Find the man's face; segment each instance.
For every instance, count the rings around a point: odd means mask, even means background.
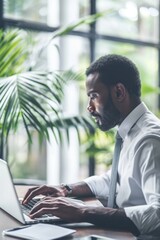
[[[97,73],[93,73],[95,74],[90,74],[87,78],[86,84],[87,94],[89,98],[89,102],[87,108],[89,112],[95,120],[98,126],[102,131],[106,131],[114,127],[118,124],[120,123],[121,116],[114,103],[113,102],[111,94],[111,88],[108,87],[101,82],[99,78],[99,74]]]

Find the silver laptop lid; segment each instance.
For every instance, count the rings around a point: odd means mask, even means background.
[[[12,179],[11,173],[8,166],[7,162],[1,159],[0,160],[0,190],[1,194],[0,199],[0,208],[1,208],[9,214],[15,218],[19,221],[24,224],[25,222],[24,218],[20,205],[17,195]]]

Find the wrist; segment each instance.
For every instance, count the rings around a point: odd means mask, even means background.
[[[62,190],[63,188],[63,192],[65,196],[66,197],[71,196],[72,192],[72,190],[71,186],[70,186],[67,184],[62,183],[61,186]]]

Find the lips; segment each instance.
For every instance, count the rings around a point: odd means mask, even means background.
[[[99,114],[95,113],[91,113],[91,116],[94,118],[99,117]]]

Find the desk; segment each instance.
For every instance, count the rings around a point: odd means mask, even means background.
[[[123,232],[107,230],[102,228],[98,228],[94,226],[72,226],[71,228],[75,229],[76,231],[77,232],[73,234],[73,238],[71,239],[75,239],[79,237],[86,236],[93,234],[104,236],[119,240],[135,240],[135,238],[132,234],[127,232]],[[17,238],[3,237],[2,236],[2,231],[5,229],[20,226],[21,224],[13,218],[6,213],[4,211],[0,210],[0,239],[11,240],[15,239]],[[23,197],[28,187],[26,186],[16,186],[16,189],[19,197]],[[17,239],[18,240],[18,237]]]

